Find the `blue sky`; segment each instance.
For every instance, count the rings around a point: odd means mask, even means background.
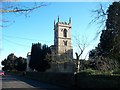
[[[88,43],[89,41],[90,43],[91,44],[87,47],[85,52],[83,56],[84,57],[88,51],[95,47],[99,41],[99,38],[91,42],[90,41],[95,37],[98,27],[98,25],[97,24],[89,25],[89,22],[92,20],[93,16],[92,18],[93,13],[90,11],[99,7],[99,2],[79,2],[75,3],[71,2],[61,3],[63,2],[56,3],[58,2],[51,2],[46,6],[36,10],[29,14],[27,18],[23,15],[13,14],[11,13],[3,15],[3,18],[5,18],[9,20],[8,27],[6,27],[2,28],[2,51],[0,59],[1,61],[9,55],[7,54],[14,53],[18,58],[19,56],[26,57],[28,51],[29,53],[31,50],[32,43],[36,43],[41,42],[39,43],[50,45],[54,44],[54,30],[53,32],[54,24],[54,20],[58,21],[57,20],[58,15],[60,17],[60,21],[68,21],[70,16],[72,20],[72,30],[71,34],[72,40],[72,44],[74,51],[75,52],[79,52],[78,48],[76,46],[74,39],[74,37],[78,38],[79,36],[79,40],[83,40],[83,38],[86,38]],[[102,4],[107,8],[110,3],[106,2],[102,2]],[[23,5],[25,5],[23,4],[30,5],[30,2],[25,3],[25,2],[23,3],[19,3]]]

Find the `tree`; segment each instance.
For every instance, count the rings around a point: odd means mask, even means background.
[[[108,14],[108,18],[106,22],[106,28],[109,30],[113,30],[113,34],[115,34],[114,38],[113,39],[114,43],[113,41],[113,47],[111,49],[110,53],[112,53],[112,58],[114,58],[118,60],[120,59],[120,55],[119,57],[120,51],[119,53],[120,49],[120,41],[119,43],[120,37],[120,2],[115,2],[111,5],[110,6],[108,10],[107,9]]]
[[[86,38],[81,39],[80,38],[79,39],[75,37],[75,42],[78,48],[79,52],[75,52],[75,55],[76,55],[76,63],[75,64],[77,64],[75,65],[76,66],[76,72],[79,73],[80,69],[82,68],[82,62],[80,63],[80,58],[84,52],[87,46],[90,45],[87,43],[87,39]],[[81,66],[80,66],[81,63]],[[81,68],[80,67],[81,67]]]
[[[117,31],[120,29],[120,1],[118,2],[113,2],[112,5],[110,5],[107,11],[108,15],[107,14],[108,17],[106,21],[106,27],[108,30],[112,30]]]
[[[25,71],[26,69],[27,64],[26,59],[21,57],[18,58],[12,53],[8,55],[6,60],[5,58],[1,63],[4,67],[2,69],[5,71],[10,71],[14,70],[21,71]]]
[[[91,11],[96,14],[94,14],[95,16],[94,18],[90,23],[98,22],[96,23],[100,24],[100,27],[103,25],[106,20],[106,15],[108,14],[104,11],[106,10],[104,9],[102,4],[99,4],[99,8]]]
[[[90,60],[95,58],[96,51],[97,50],[93,49],[89,52],[89,58]]]
[[[0,63],[5,67],[1,67],[3,68],[1,69],[5,71],[10,70],[10,68],[8,64],[7,59],[5,59]]]
[[[4,71],[9,70],[15,70],[14,66],[14,62],[17,57],[12,53],[8,55],[6,60],[5,58],[1,63],[4,67],[3,66],[3,70],[6,70]]]
[[[113,30],[103,30],[101,36],[100,35],[100,40],[99,47],[102,49],[100,51],[103,57],[111,57],[111,53],[112,55],[111,50],[112,49],[114,45],[114,43],[113,45],[114,41],[115,33],[114,35]]]
[[[24,58],[21,57],[17,58],[14,62],[15,69],[18,71],[25,71],[26,69],[27,64],[27,60]]]
[[[120,66],[120,60],[119,62],[120,56],[120,42],[119,44],[120,36],[120,2],[113,2],[108,8],[106,12],[102,12],[102,13],[106,13],[104,14],[102,14],[103,16],[99,16],[102,17],[104,16],[107,15],[107,18],[103,20],[107,21],[106,22],[105,24],[106,28],[105,30],[102,30],[102,33],[100,37],[100,44],[99,42],[97,49],[98,47],[96,54],[94,55],[96,55],[95,59],[96,57],[97,67],[99,64],[101,68],[102,67],[101,69],[105,68],[103,69],[106,70],[112,70],[116,68],[119,68]],[[101,15],[101,14],[101,12],[99,12],[101,10],[96,11]],[[101,23],[103,23],[102,21]]]
[[[51,52],[50,48],[46,45],[42,45],[41,43],[36,43],[38,44],[32,44],[31,52],[31,56],[30,63],[29,64],[30,68],[34,70],[34,69],[38,71],[43,72],[50,68],[50,60],[51,62],[50,58],[51,59],[50,55],[51,57]]]
[[[3,6],[0,10],[1,13],[16,13],[27,14],[34,10],[42,7],[42,6],[46,6],[46,4],[42,3],[37,4],[39,3],[31,3],[34,5],[30,6],[32,5],[29,6],[25,5],[24,6],[17,3],[8,2],[4,2],[3,4],[2,2]]]
[[[8,1],[9,2],[1,2],[2,6],[0,6],[0,15],[4,15],[4,17],[0,18],[1,19],[0,23],[1,21],[2,23],[0,26],[1,27],[6,27],[8,22],[9,23],[12,21],[7,18],[6,20],[5,14],[6,15],[12,14],[10,15],[14,14],[19,16],[20,15],[25,15],[27,18],[28,14],[29,14],[35,10],[48,5],[47,3],[37,2],[39,3],[32,3],[34,2],[29,3],[25,2],[27,3],[22,3],[18,2],[20,3],[16,2],[12,2]],[[28,4],[30,5],[27,5]]]

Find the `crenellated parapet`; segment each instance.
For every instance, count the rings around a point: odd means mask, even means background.
[[[66,26],[64,25],[68,26],[71,26],[71,18],[69,18],[69,22],[60,22],[60,19],[58,15],[58,19],[57,23],[54,19],[54,26],[62,25]]]

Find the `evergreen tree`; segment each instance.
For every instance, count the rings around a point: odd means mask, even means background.
[[[50,56],[48,60],[48,55],[51,55],[51,51],[49,47],[46,45],[41,45],[41,43],[36,43],[38,44],[32,44],[31,53],[31,57],[29,65],[31,69],[32,67],[33,71],[35,68],[35,70],[43,72],[50,68],[50,62],[51,58]]]
[[[1,63],[4,67],[3,66],[3,70],[7,71],[8,70],[15,70],[14,66],[14,62],[17,57],[12,53],[8,55],[6,60],[5,58]]]
[[[119,62],[120,56],[120,2],[113,2],[113,4],[109,6],[108,10],[107,11],[108,15],[107,13],[106,28],[107,29],[103,32],[102,33],[100,40],[100,47],[102,48],[104,55],[102,56],[109,57],[111,59],[119,61],[118,64],[120,61]]]
[[[95,57],[96,61],[93,63],[97,63],[94,65],[97,66],[97,69],[101,68],[102,70],[104,67],[104,70],[111,70],[116,68],[116,69],[120,67],[120,2],[113,2],[112,5],[110,5],[107,11],[106,29],[107,30],[103,30],[100,38],[100,43],[99,43],[97,48],[96,51]]]
[[[25,71],[26,69],[27,63],[25,58],[20,57],[18,58],[14,61],[15,70],[16,69],[18,71]]]
[[[120,2],[114,2],[109,8],[107,12],[108,12],[108,18],[106,24],[107,29],[113,30],[113,34],[115,35],[113,40],[114,40],[113,44],[112,42],[113,46],[111,49],[111,53],[113,53],[111,55],[113,59],[119,60],[120,58]]]

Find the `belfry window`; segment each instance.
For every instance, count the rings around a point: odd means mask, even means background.
[[[64,45],[67,46],[67,41],[64,41]]]
[[[63,34],[64,37],[67,37],[67,31],[68,30],[64,29]]]

